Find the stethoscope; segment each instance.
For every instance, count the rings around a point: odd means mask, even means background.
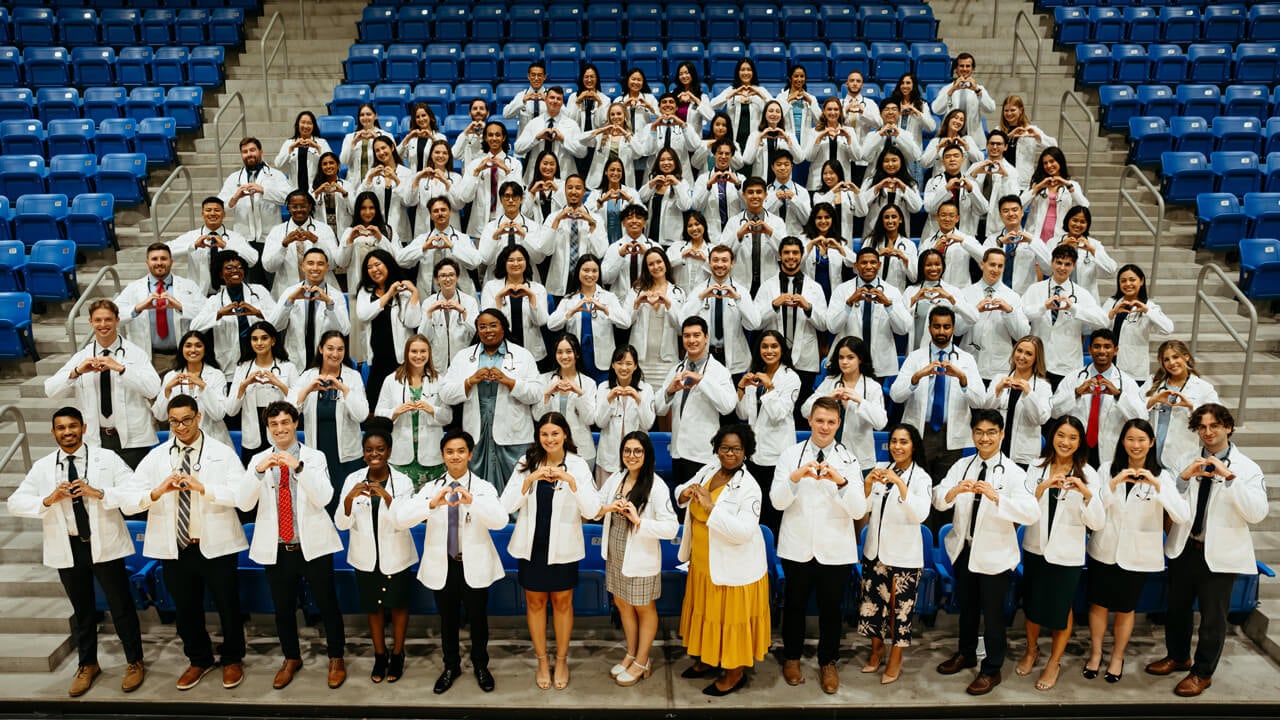
[[[625,430],[627,402],[629,401],[638,405],[637,401],[633,400],[628,396],[623,396],[615,399],[609,403],[612,408],[611,417],[620,418],[622,424]],[[643,396],[643,392],[638,384],[633,384],[620,387],[630,387]]]
[[[595,299],[600,292],[599,287],[597,290],[589,300],[584,293],[578,293],[578,299],[586,301],[590,304],[592,309],[588,311],[592,320],[599,318],[599,312],[596,308],[601,304]]]
[[[1115,371],[1116,375],[1116,379],[1113,383],[1119,388],[1123,380],[1123,373],[1119,368],[1113,364],[1110,369]],[[1077,376],[1078,379],[1087,380],[1091,378],[1089,374],[1091,367],[1078,371]],[[1093,377],[1102,377],[1109,380],[1104,373],[1095,373]]]
[[[1088,264],[1090,265],[1094,263],[1094,253],[1081,250],[1079,253],[1081,265]],[[1059,246],[1063,245],[1070,236],[1068,235],[1063,235],[1058,242]],[[1088,236],[1081,236],[1081,239],[1088,239]],[[1091,244],[1097,245],[1096,240]]]
[[[1136,324],[1141,322],[1145,313],[1135,310],[1128,310],[1124,310],[1125,315],[1124,324]],[[1113,299],[1114,301],[1113,307],[1126,303],[1130,301],[1122,297],[1119,299]]]
[[[514,373],[516,369],[515,355],[509,348],[505,340],[502,345],[503,351],[502,369],[506,372]],[[470,362],[478,364],[481,351],[482,353],[483,344],[477,343],[472,350]]]
[[[118,336],[113,348],[105,347],[98,344],[96,340],[91,341],[93,348],[94,357],[104,357],[104,352],[110,353],[113,358],[118,359],[126,359],[125,348],[123,344],[123,338]]]
[[[473,474],[469,469],[464,476],[465,484],[461,482],[459,478],[453,478],[446,473],[444,477],[440,478],[438,481],[443,488],[448,489],[450,484],[455,482],[466,489],[468,493],[471,493]],[[461,511],[465,516],[463,519],[464,524],[470,524],[472,519],[470,509],[466,508]],[[452,491],[448,495],[456,497],[456,491]]]
[[[1126,491],[1125,499],[1133,497],[1143,501],[1150,501],[1155,498],[1156,489],[1147,483],[1144,482],[1140,483],[1130,483],[1128,484],[1131,489]]]
[[[987,466],[993,479],[988,481],[996,490],[1002,490],[1005,473],[1004,456],[1000,453],[994,456],[998,464]],[[981,456],[974,456],[969,462],[962,477],[968,478],[972,469],[974,462],[982,462]],[[998,470],[1000,477],[997,479],[994,478]]]
[[[1026,489],[1034,496],[1035,490],[1039,483],[1048,478],[1048,474],[1051,468],[1052,461],[1046,461],[1042,467],[1039,482],[1033,481],[1029,476],[1025,482]],[[1065,502],[1070,495],[1070,491],[1063,488],[1052,488],[1051,490],[1055,495],[1058,502]],[[1076,479],[1081,483],[1085,483],[1085,477],[1080,477]]]
[[[832,453],[837,455],[838,461],[847,465],[852,463],[853,461],[846,448],[839,442],[835,440],[830,447]],[[811,443],[810,439],[806,439],[803,444],[796,463],[795,469],[799,469],[804,463],[807,451]]]
[[[746,464],[744,460],[742,465],[734,471],[729,481],[725,484],[725,488],[732,490],[736,492],[741,488],[741,477],[746,471]],[[713,472],[707,474],[705,478],[699,484],[705,487],[707,483],[713,478],[715,473]]]
[[[424,376],[420,398],[425,399],[429,397],[434,398],[438,398],[438,391],[435,387],[435,383],[428,383]],[[411,385],[407,382],[401,385],[401,400],[402,404],[409,401],[411,389]],[[424,412],[422,411],[414,411],[417,412]]]
[[[69,454],[62,451],[55,454],[55,465],[59,473],[69,473],[70,468],[67,462],[67,458],[74,458],[74,453]],[[83,468],[79,473],[79,480],[88,481],[88,471],[91,464],[89,454],[90,450],[88,444],[81,444],[85,451],[85,455],[83,464]]]
[[[179,456],[184,448],[180,448],[175,441],[169,444],[169,454],[171,469],[176,470],[181,467],[181,457],[178,458],[178,462],[175,466],[174,460],[175,450]],[[201,464],[205,443],[201,442],[194,462],[191,466],[191,471],[195,473],[199,473],[201,469]]]
[[[1052,293],[1052,287],[1064,287],[1063,285],[1055,282],[1050,278],[1051,283],[1050,288],[1051,293],[1048,297],[1053,298],[1064,298],[1069,299],[1073,307],[1077,302],[1076,285],[1074,281],[1069,279],[1065,283],[1070,286],[1070,293],[1066,296],[1056,293]]]

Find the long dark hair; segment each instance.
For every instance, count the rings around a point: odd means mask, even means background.
[[[323,356],[320,350],[330,339],[337,338],[342,340],[344,348],[344,356],[339,367],[352,367],[353,365],[350,356],[350,345],[345,335],[336,329],[323,332],[316,344],[316,351],[311,364],[309,367],[319,370],[322,366],[324,361]]]
[[[1137,429],[1147,435],[1152,443],[1151,449],[1147,452],[1143,467],[1157,476],[1162,472],[1163,468],[1158,452],[1156,452],[1155,433],[1150,423],[1144,418],[1134,418],[1125,422],[1118,435],[1116,447],[1110,469],[1112,478],[1128,467],[1129,463],[1129,457],[1124,445],[1124,438],[1130,429]]]
[[[587,262],[595,262],[599,275],[597,279],[597,289],[604,289],[599,285],[602,278],[602,264],[600,258],[590,253],[586,253],[579,257],[571,270],[566,286],[566,297],[581,290],[581,285],[580,272]]]
[[[625,499],[635,506],[637,513],[642,512],[647,505],[655,476],[655,451],[649,434],[641,430],[636,430],[626,434],[619,444],[619,457],[628,441],[634,440],[640,444],[644,451],[644,460],[637,473],[636,481]],[[624,466],[622,472],[627,472]]]
[[[944,254],[933,248],[930,248],[919,253],[917,260],[917,277],[922,286],[925,281],[925,268],[926,260],[931,257],[937,256],[942,264],[942,274],[945,275],[946,265],[946,259]],[[939,281],[942,281],[940,276]]]
[[[917,77],[912,73],[905,73],[900,77],[888,99],[893,100],[898,102],[900,107],[908,105],[923,110],[925,106],[925,102],[921,89],[921,85]],[[902,81],[908,78],[912,79],[912,89],[910,95],[903,92],[902,87]]]
[[[337,164],[338,162],[339,174],[341,170],[341,163],[339,155],[331,151],[328,151],[321,154],[318,159],[317,166],[317,171],[312,179],[311,186],[313,190],[328,181],[320,169],[325,159],[332,157]],[[338,174],[333,177],[337,181],[341,181],[341,177]]]
[[[563,342],[569,345],[574,355],[574,369],[581,376],[588,376],[585,365],[581,344],[578,338],[570,333],[564,332],[557,336],[550,345],[550,354],[553,364],[550,373],[557,376],[560,374],[560,367],[554,356],[559,346]]]
[[[290,139],[296,139],[300,138],[300,121],[305,116],[311,119],[313,127],[312,133],[313,137],[318,137],[319,130],[316,116],[309,110],[303,110],[297,114],[293,127],[293,133]]]
[[[647,268],[647,260],[651,254],[657,254],[662,260],[665,267],[665,279],[670,286],[677,287],[673,274],[671,263],[665,251],[659,246],[655,245],[646,250],[642,257],[642,270],[639,274],[636,285],[641,292],[650,290],[654,284],[653,279]]]
[[[271,351],[273,358],[278,361],[288,361],[289,357],[280,333],[269,321],[259,320],[249,327],[248,337],[252,337],[253,332],[260,330],[267,333],[274,341]],[[240,355],[239,364],[256,360],[256,353],[252,350],[251,343],[246,343]],[[214,355],[206,352],[206,364]]]
[[[851,335],[838,339],[831,348],[826,365],[826,376],[839,379],[843,374],[839,366],[839,351],[844,348],[849,350],[859,359],[859,375],[874,380],[873,364],[868,346],[863,340]]]
[[[1046,155],[1054,158],[1060,164],[1059,176],[1065,180],[1070,180],[1070,173],[1065,156],[1060,148],[1055,146],[1046,148],[1037,159],[1034,172],[1030,182],[1031,187],[1048,177],[1047,173],[1043,170],[1043,160]]]
[[[672,83],[673,91],[677,93],[684,91],[688,91],[696,95],[701,95],[702,89],[699,73],[695,65],[691,62],[686,60],[681,62],[677,65],[673,74]],[[681,85],[678,79],[680,69],[687,68],[691,77],[690,84],[686,87]]]
[[[405,279],[404,272],[391,254],[382,248],[374,248],[365,257],[361,264],[360,273],[360,290],[366,290],[372,294],[377,291],[376,284],[370,279],[368,271],[368,263],[371,258],[375,258],[383,262],[387,269],[386,287]]]
[[[901,217],[898,233],[900,238],[908,236],[905,230],[908,219],[902,208],[895,204],[885,204],[881,209],[876,219],[871,232],[864,242],[863,247],[869,247],[874,249],[887,248],[890,244],[886,231],[883,226],[883,218],[886,212],[894,209]]]
[[[919,432],[913,425],[906,423],[899,423],[890,429],[888,437],[891,439],[894,432],[901,430],[907,433],[912,443],[912,451],[911,460],[914,464],[922,469],[926,466],[926,459],[923,440]],[[890,468],[895,462],[890,458]]]
[[[619,380],[615,371],[613,368],[613,364],[620,361],[629,353],[636,367],[633,373],[631,383],[628,387],[638,388],[639,384],[643,379],[643,373],[638,360],[638,352],[634,346],[627,344],[616,348],[611,358],[610,365],[607,374],[607,387],[612,388],[619,386]]]
[[[384,212],[381,206],[381,202],[376,193],[372,191],[364,191],[357,194],[352,206],[352,226],[365,224],[360,216],[360,207],[365,200],[372,201],[375,209],[375,213],[372,224],[382,232],[384,236],[389,237],[389,227],[386,221]]]
[[[673,161],[674,167],[672,174],[677,178],[681,178],[683,173],[682,164],[678,155],[673,148],[662,148],[654,157],[653,163],[650,170],[651,175],[662,174],[659,165],[664,154],[669,155]]]
[[[221,369],[212,350],[212,345],[207,334],[196,330],[189,330],[181,336],[177,345],[178,351],[173,368],[174,372],[187,372],[188,364],[182,353],[182,349],[188,339],[193,337],[197,339],[203,344],[204,350],[203,365]]]
[[[565,433],[564,448],[565,453],[577,453],[577,449],[572,437],[571,429],[567,420],[561,413],[552,411],[544,414],[535,422],[533,433],[533,441],[517,467],[523,471],[529,472],[539,467],[547,459],[547,454],[538,441],[541,427],[550,424],[558,427]]]
[[[1116,271],[1117,285],[1116,292],[1112,297],[1117,300],[1123,299],[1123,293],[1120,289],[1119,284],[1119,277],[1126,271],[1132,272],[1139,278],[1142,283],[1137,294],[1138,299],[1145,304],[1148,302],[1147,283],[1146,277],[1144,271],[1136,264],[1129,263],[1122,266]]]
[[[760,353],[762,342],[765,338],[773,338],[779,343],[781,350],[779,361],[779,370],[786,368],[794,370],[791,353],[784,336],[776,330],[768,330],[760,333],[757,337],[752,350],[752,359],[748,372],[762,372],[766,370],[766,364],[762,359]]]
[[[844,240],[840,219],[840,214],[835,210],[834,205],[828,202],[818,202],[813,205],[810,216],[806,222],[804,232],[808,239],[814,239],[823,234],[818,229],[816,225],[816,216],[819,211],[825,211],[831,219],[832,223],[828,237],[833,237],[842,241]]]
[[[908,163],[901,151],[894,147],[885,147],[875,161],[875,170],[871,184],[873,186],[889,176],[882,168],[884,158],[890,154],[896,155],[900,161],[899,171],[891,176],[902,182],[909,187],[916,187],[916,181],[908,170]]]
[[[1050,422],[1047,440],[1043,446],[1036,466],[1048,469],[1056,457],[1057,451],[1053,444],[1053,438],[1062,426],[1069,425],[1077,431],[1079,440],[1075,451],[1071,459],[1072,466],[1070,476],[1079,478],[1083,480],[1083,468],[1089,464],[1089,448],[1086,442],[1086,431],[1082,422],[1073,415],[1067,415]]]

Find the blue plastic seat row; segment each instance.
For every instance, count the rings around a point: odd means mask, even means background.
[[[168,165],[174,160],[171,147],[167,153],[153,143],[163,138],[170,147],[176,140],[178,122],[175,118],[161,116],[141,119],[107,119],[96,125],[92,120],[78,119],[51,120],[47,129],[37,120],[12,120],[0,121],[0,147],[7,156],[26,155],[50,158],[50,169],[61,158],[68,155],[76,156],[95,153],[98,157],[113,153],[143,151],[153,163]]]
[[[0,19],[0,24],[10,35],[4,40],[21,46],[54,45],[60,44],[69,47],[96,45],[123,47],[138,45],[178,45],[193,46],[211,44],[227,47],[237,47],[243,45],[245,16],[243,8],[225,7],[181,9],[161,8],[107,8],[67,7],[56,9],[45,7],[17,6]]]
[[[156,50],[143,46],[126,47],[117,52],[109,47],[76,47],[69,51],[63,47],[29,47],[23,50],[10,46],[0,48],[0,86],[17,86],[25,84],[34,88],[73,85],[84,87],[115,85],[132,86],[155,85],[170,87],[190,84],[205,87],[215,87],[222,84],[225,76],[225,49],[219,46],[181,47],[162,47]]]
[[[138,121],[163,116],[173,117],[177,122],[179,131],[199,128],[203,122],[203,88],[192,86],[181,86],[168,89],[157,87],[141,87],[128,91],[124,88],[87,88],[82,95],[74,88],[42,88],[33,95],[27,88],[0,88],[0,121],[28,121],[45,124],[52,135],[52,123],[63,121],[81,121],[100,124],[111,120],[129,118]]]
[[[1280,238],[1280,191],[1246,193],[1243,197],[1243,204],[1237,195],[1226,193],[1203,193],[1196,198],[1197,225],[1196,248],[1209,250],[1234,249],[1241,238]]]
[[[29,194],[18,197],[10,217],[0,223],[0,240],[18,242],[30,247],[43,240],[58,239],[72,240],[83,249],[103,249],[115,246],[114,205],[114,197],[106,193],[86,192],[70,198],[64,194]],[[25,288],[8,288],[0,282],[0,290]],[[6,196],[3,203],[7,206],[9,201]]]
[[[1072,45],[1089,42],[1108,43],[1132,42],[1147,43],[1237,42],[1246,39],[1256,42],[1272,42],[1280,40],[1280,4],[1270,3],[1252,5],[1238,4],[1209,5],[1202,9],[1184,6],[1159,8],[1146,6],[1117,7],[1115,2],[1110,6],[1082,7],[1078,4],[1073,7],[1059,7],[1054,10],[1055,38],[1059,44]]]
[[[1200,152],[1173,152],[1164,152],[1161,157],[1161,191],[1166,201],[1174,204],[1193,205],[1200,194],[1217,192],[1241,196],[1260,191],[1263,183],[1263,171],[1257,155],[1251,152],[1214,152],[1207,158]]]
[[[1185,48],[1175,45],[1103,44],[1089,43],[1076,46],[1076,78],[1082,85],[1094,86],[1113,82],[1130,83],[1178,83],[1182,82],[1224,84],[1231,82],[1273,84],[1280,76],[1280,50],[1274,42],[1230,43],[1194,43]]]
[[[1127,128],[1130,118],[1140,116],[1156,116],[1172,122],[1178,117],[1195,117],[1212,119],[1221,115],[1247,117],[1258,121],[1270,114],[1263,109],[1273,107],[1273,100],[1280,100],[1280,89],[1271,92],[1270,98],[1263,86],[1231,86],[1225,93],[1215,85],[1203,84],[1181,84],[1175,91],[1164,85],[1143,85],[1136,88],[1130,85],[1108,84],[1098,88],[1101,123],[1106,130],[1121,131]]]

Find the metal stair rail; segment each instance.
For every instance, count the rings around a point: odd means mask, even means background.
[[[19,450],[21,451],[25,470],[31,467],[32,463],[28,439],[28,432],[24,416],[19,408],[13,404],[7,404],[0,408],[0,421],[7,420],[13,421],[18,426],[18,434],[0,456],[0,471],[7,467]]]
[[[1151,234],[1153,245],[1152,259],[1148,269],[1146,283],[1149,293],[1157,284],[1161,245],[1161,238],[1166,212],[1165,200],[1159,190],[1136,165],[1129,164],[1125,168],[1119,180],[1117,194],[1117,220],[1125,215],[1125,209],[1131,210],[1134,216]],[[1138,202],[1138,196],[1125,185],[1130,178],[1138,180],[1138,189],[1145,189],[1154,199],[1157,209],[1154,220]],[[1111,247],[1120,247],[1121,223],[1116,221]]]
[[[1246,422],[1246,406],[1258,325],[1258,315],[1255,307],[1248,297],[1217,263],[1207,263],[1201,269],[1197,277],[1190,347],[1193,356],[1197,353],[1200,334],[1200,323],[1202,306],[1209,311],[1244,353],[1244,358],[1237,409],[1234,415],[1237,427],[1243,427]],[[1250,323],[1247,340],[1243,339],[1238,331],[1230,325],[1225,315],[1211,301],[1214,297],[1204,291],[1205,281],[1210,273],[1216,275],[1247,311]]]
[[[161,234],[166,231],[172,222],[185,206],[188,214],[188,228],[194,228],[196,215],[194,190],[190,171],[185,165],[178,165],[152,197],[151,207],[157,210],[160,206],[160,199],[171,190],[174,183],[179,179],[185,180],[186,187],[182,194],[177,200],[174,208],[162,220],[152,217],[152,231],[155,244],[162,242]]]
[[[283,66],[280,71],[282,77],[287,77],[289,65],[285,24],[284,20],[280,13],[276,11],[271,18],[266,27],[260,40],[260,49],[262,61],[261,68],[265,103],[268,118],[274,120],[270,86],[268,72],[274,67],[279,54],[283,52]],[[267,44],[272,35],[273,29],[278,29],[278,34],[270,55],[267,54]]]
[[[65,331],[72,344],[72,355],[80,347],[76,334],[76,322],[82,309],[92,300],[100,299],[93,296],[93,291],[97,289],[108,274],[114,279],[115,291],[110,297],[118,296],[122,290],[122,286],[118,272],[114,266],[108,265],[98,271],[85,288],[68,314],[64,324]]]
[[[222,152],[226,145],[234,139],[238,142],[247,136],[247,118],[244,98],[239,91],[235,91],[223,101],[222,107],[216,112],[212,120],[212,132],[215,145],[215,155],[218,174],[217,178],[220,183],[226,176],[223,163]],[[232,131],[224,135],[221,128],[222,117],[227,110],[231,108],[233,101],[238,107],[237,115],[233,118],[230,127]],[[239,129],[238,137],[234,130],[238,125]]]
[[[1022,74],[1017,64],[1019,50],[1021,50],[1031,64],[1034,76],[1031,93],[1031,104],[1033,108],[1037,107],[1039,84],[1042,60],[1042,39],[1038,30],[1025,11],[1019,11],[1015,19],[1013,45],[1009,67],[1009,75]],[[1035,53],[1033,58],[1027,39],[1022,33],[1024,26],[1029,30],[1035,44]]]
[[[1063,146],[1064,131],[1069,132],[1085,149],[1085,165],[1084,178],[1081,184],[1086,194],[1089,190],[1092,172],[1092,151],[1094,138],[1097,133],[1095,116],[1080,94],[1074,91],[1069,91],[1063,94],[1059,105],[1058,128],[1057,137],[1059,141],[1059,148]],[[1081,133],[1076,124],[1069,122],[1069,111],[1077,108],[1084,113],[1084,118],[1087,122],[1086,132]]]

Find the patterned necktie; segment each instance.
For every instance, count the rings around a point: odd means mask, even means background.
[[[569,236],[569,243],[568,266],[571,270],[576,267],[580,251],[580,232],[577,220],[570,219]]]
[[[447,550],[447,554],[450,559],[460,560],[459,528],[460,513],[458,505],[450,504],[448,509]],[[457,490],[461,485],[455,480],[448,485],[450,492],[456,494]]]
[[[278,532],[281,542],[290,543],[294,540],[293,523],[293,505],[290,484],[290,472],[287,466],[282,465],[278,467],[279,477],[279,482],[277,502],[278,524]]]
[[[1062,285],[1055,285],[1052,290],[1052,297],[1060,297],[1064,289]],[[1055,303],[1055,309],[1051,310],[1051,321],[1056,324],[1058,320],[1060,311],[1057,309]]]
[[[721,180],[717,183],[718,187],[718,208],[722,229],[728,222],[727,181]]]
[[[177,543],[180,550],[188,547],[190,543],[189,529],[190,525],[190,507],[191,503],[190,490],[183,489],[179,491],[177,517]],[[191,458],[192,447],[180,448],[182,457],[180,472],[185,475],[190,475],[192,467]]]

